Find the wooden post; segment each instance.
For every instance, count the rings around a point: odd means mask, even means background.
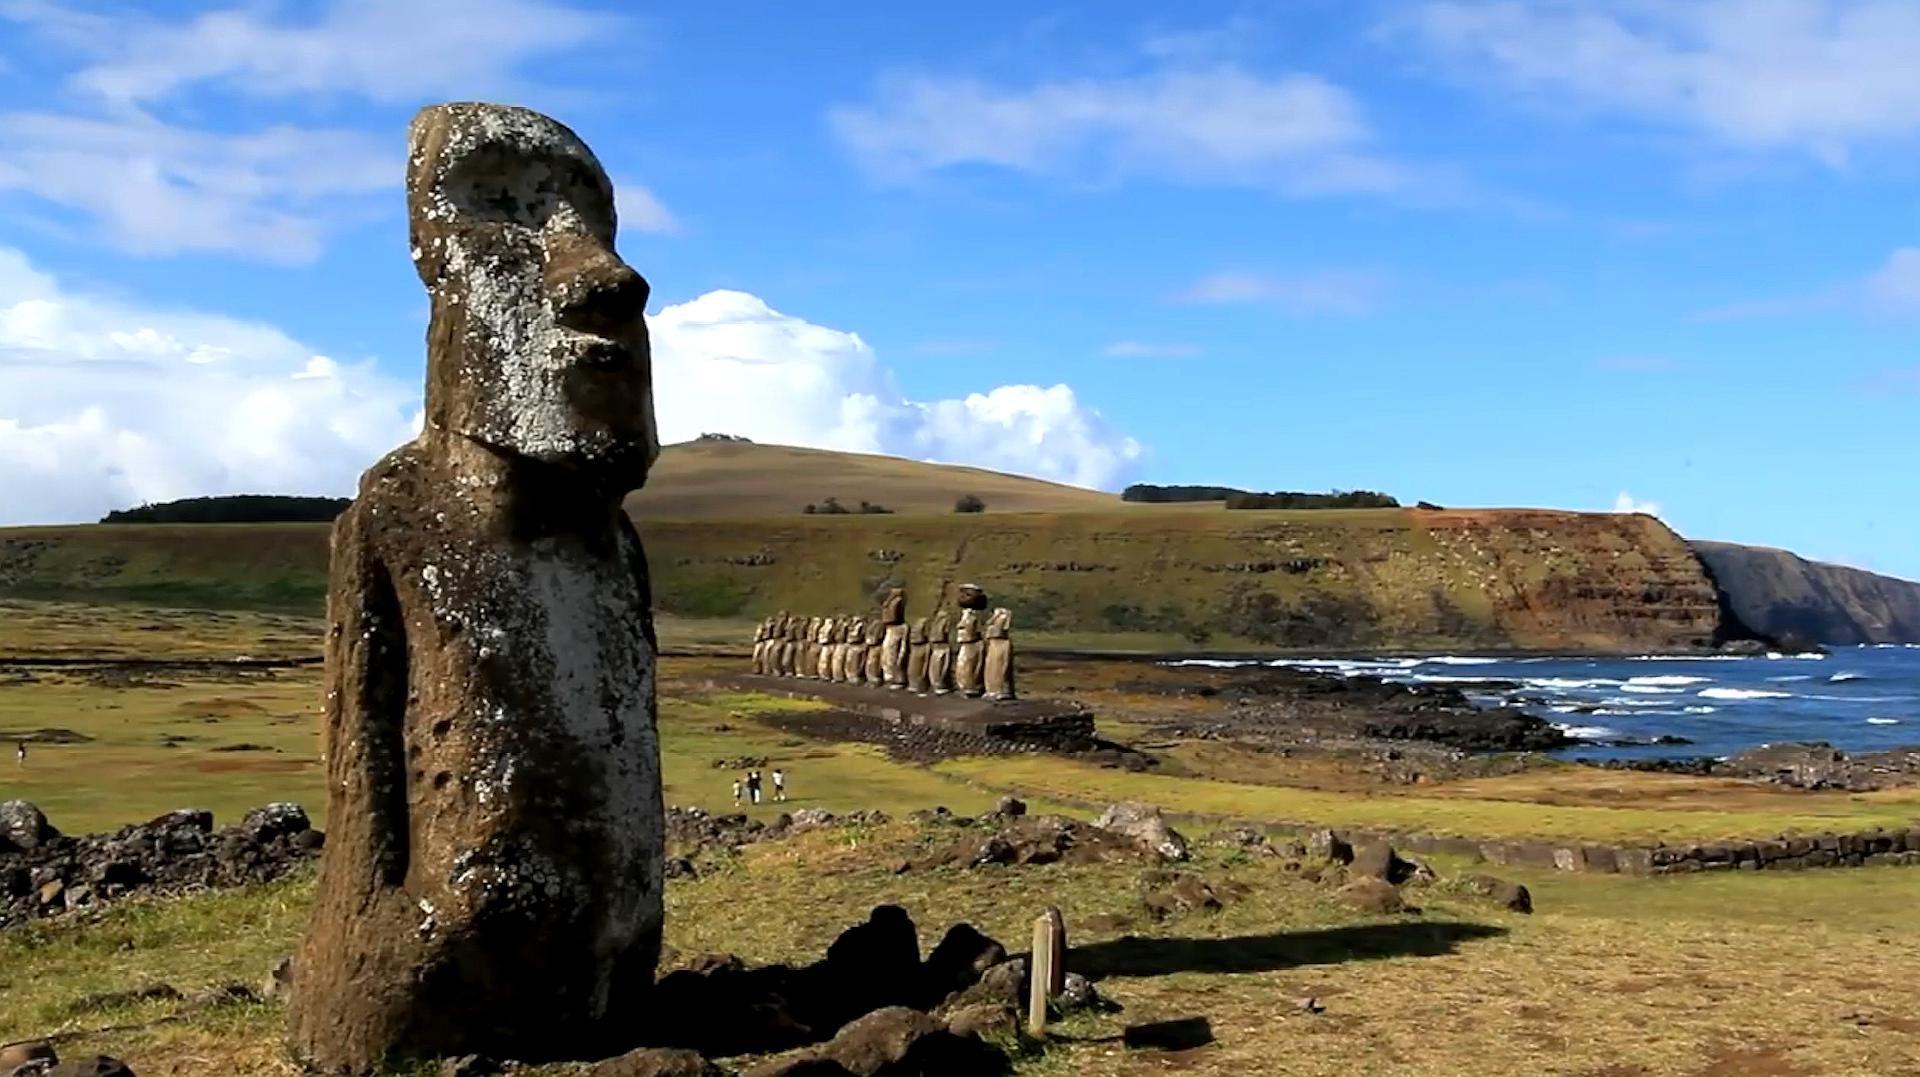
[[[1035,920],[1030,969],[1029,1011],[1027,1029],[1030,1035],[1037,1038],[1046,1034],[1047,1010],[1052,977],[1054,926],[1050,916],[1043,914]]]
[[[1067,935],[1063,915],[1058,907],[1049,907],[1044,914],[1052,926],[1052,934],[1050,972],[1048,987],[1049,997],[1059,996],[1064,990],[1066,971]]]

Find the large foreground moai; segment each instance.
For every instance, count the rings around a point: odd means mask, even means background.
[[[953,690],[952,663],[952,652],[950,644],[951,616],[948,610],[942,605],[928,621],[927,634],[928,660],[928,688],[934,695],[944,695]]]
[[[959,588],[956,600],[960,613],[954,628],[953,679],[955,689],[967,697],[980,697],[984,692],[984,647],[982,643],[983,619],[982,613],[988,603],[984,590],[967,583]]]
[[[655,720],[655,643],[642,544],[620,505],[657,456],[643,279],[616,256],[613,189],[592,152],[564,125],[524,109],[457,103],[422,110],[411,125],[407,188],[413,260],[431,298],[424,431],[374,465],[332,530],[324,728],[329,831],[306,936],[294,961],[288,1032],[295,1052],[323,1071],[360,1071],[406,1056],[591,1057],[638,1014],[653,980],[661,933],[663,814]]]
[[[889,689],[905,688],[908,639],[908,628],[906,622],[906,591],[900,587],[889,590],[882,603],[881,618],[883,625],[883,636],[881,644],[881,668],[883,681]]]
[[[1010,635],[1011,623],[1011,611],[1006,608],[995,608],[986,622],[984,630],[985,650],[983,669],[983,684],[986,697],[996,700],[1012,699],[1016,697],[1013,652]]]

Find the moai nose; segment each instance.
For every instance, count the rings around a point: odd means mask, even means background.
[[[645,279],[593,236],[575,231],[548,236],[544,277],[556,319],[567,328],[599,336],[619,336],[641,321],[651,291]]]

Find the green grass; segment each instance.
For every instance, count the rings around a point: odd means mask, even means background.
[[[1920,814],[1920,789],[1857,795],[1806,795],[1799,810],[1723,810],[1545,804],[1536,801],[1341,792],[1205,780],[1106,769],[1052,757],[1024,756],[1009,758],[967,758],[937,763],[936,771],[993,790],[1084,804],[1140,799],[1181,814],[1296,825],[1401,829],[1456,836],[1611,841],[1695,841],[1734,837],[1757,838],[1784,832],[1812,832],[1909,826]],[[1609,780],[1605,773],[1571,771],[1562,778],[1567,784]]]

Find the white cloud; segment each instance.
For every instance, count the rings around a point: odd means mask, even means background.
[[[682,229],[682,224],[652,190],[638,182],[618,181],[615,184],[617,216],[621,230],[667,235],[678,234]]]
[[[303,20],[274,5],[249,5],[168,20],[134,11],[97,14],[33,0],[0,3],[0,33],[65,50],[81,58],[64,85],[82,107],[72,112],[20,111],[0,114],[0,194],[15,192],[97,222],[107,242],[141,256],[210,251],[285,264],[312,260],[329,230],[365,208],[365,195],[396,189],[401,177],[400,120],[379,139],[357,131],[285,124],[248,130],[214,130],[198,117],[247,115],[246,101],[295,99],[305,106],[337,96],[387,105],[413,105],[447,97],[521,99],[530,91],[514,74],[527,61],[602,39],[620,20],[544,0],[332,0]],[[635,184],[624,199],[636,228],[670,231],[673,216],[649,192]]]
[[[1864,286],[1866,300],[1872,307],[1885,312],[1920,312],[1920,248],[1907,247],[1895,250],[1881,267],[1866,279]]]
[[[1108,344],[1102,350],[1103,355],[1114,358],[1191,358],[1202,354],[1202,349],[1195,344],[1164,342],[1159,343],[1127,339],[1121,339]]]
[[[1174,296],[1178,301],[1197,304],[1260,304],[1277,306],[1295,314],[1360,315],[1375,309],[1387,284],[1384,274],[1368,271],[1330,270],[1310,274],[1282,275],[1232,271],[1217,273],[1202,278]]]
[[[142,501],[245,492],[350,494],[359,471],[418,429],[417,389],[390,380],[368,364],[343,363],[325,356],[269,326],[203,313],[161,310],[108,297],[73,293],[33,267],[20,252],[0,247],[0,524],[84,520]]]
[[[878,179],[897,182],[956,165],[983,165],[1094,182],[1133,177],[1252,186],[1300,196],[1340,192],[1391,193],[1409,185],[1405,170],[1370,150],[1371,133],[1355,99],[1338,86],[1309,74],[1260,75],[1231,64],[1167,68],[1137,77],[1054,81],[1016,88],[995,87],[974,79],[918,75],[881,79],[872,103],[831,109],[827,118],[832,131]]]
[[[1797,295],[1735,301],[1698,312],[1692,317],[1702,321],[1716,321],[1798,316],[1836,311],[1896,316],[1920,314],[1920,248],[1905,247],[1894,250],[1879,267],[1862,277]]]
[[[1649,501],[1638,501],[1625,491],[1621,491],[1616,498],[1612,511],[1616,513],[1631,514],[1643,514],[1659,518],[1661,514],[1661,506],[1657,503]]]
[[[875,452],[993,468],[1091,487],[1112,488],[1133,475],[1145,452],[1138,442],[1116,433],[1067,386],[1007,385],[955,399],[916,403],[903,397],[893,376],[859,335],[821,326],[773,310],[756,296],[736,291],[716,291],[664,309],[651,320],[658,419],[664,441],[686,440],[706,431],[722,431],[764,441],[858,452]]]
[[[1468,78],[1550,95],[1579,106],[1640,116],[1657,124],[1691,128],[1738,148],[1796,150],[1841,166],[1856,146],[1910,139],[1920,132],[1920,65],[1912,61],[1920,42],[1920,7],[1907,0],[1690,0],[1584,0],[1580,2],[1450,2],[1426,3],[1394,24],[1458,66]]]

